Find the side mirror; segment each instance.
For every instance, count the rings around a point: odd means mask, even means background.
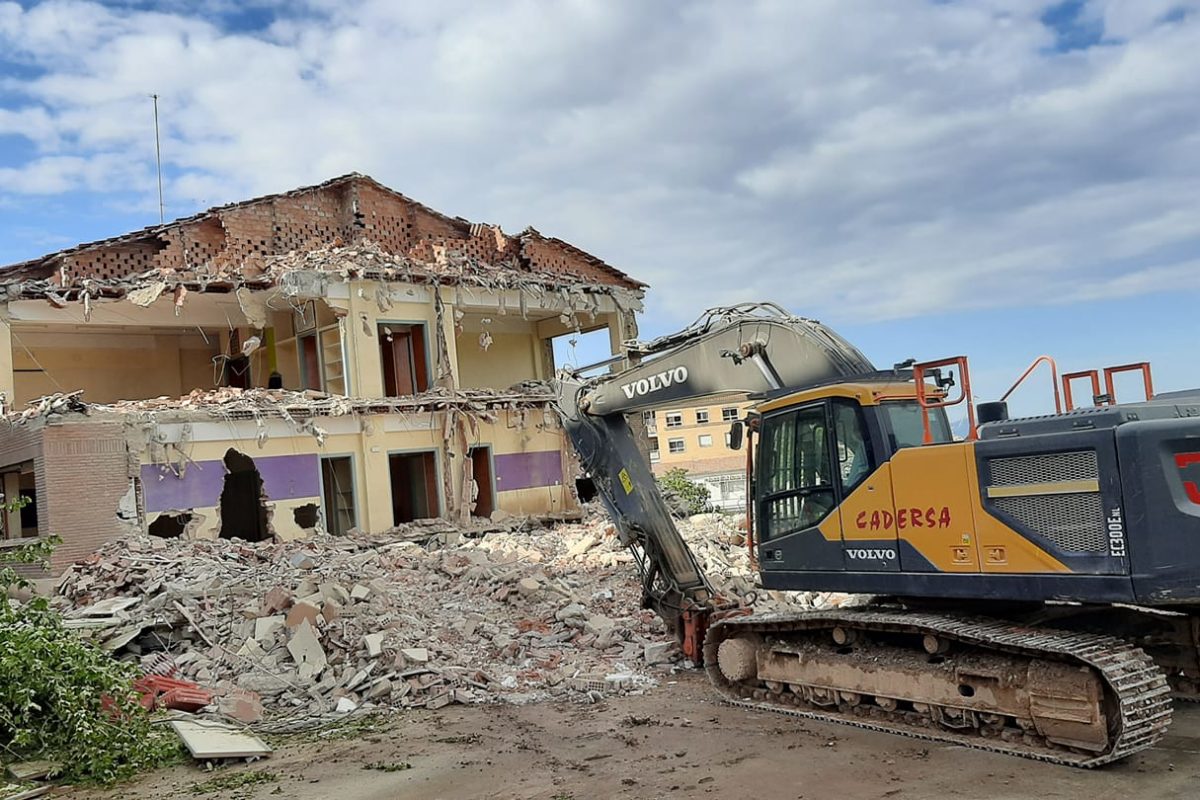
[[[743,444],[744,426],[742,421],[738,420],[733,422],[730,429],[730,438],[729,447],[733,450],[740,450]]]

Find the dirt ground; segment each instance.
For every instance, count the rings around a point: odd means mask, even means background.
[[[382,728],[360,730],[325,741],[285,741],[269,760],[207,773],[193,766],[176,766],[107,792],[69,792],[71,800],[117,800],[121,798],[294,798],[298,800],[393,800],[397,798],[541,798],[545,799],[747,797],[763,800],[893,798],[905,800],[958,797],[1005,798],[1086,798],[1092,800],[1200,797],[1200,706],[1179,706],[1171,732],[1156,749],[1099,770],[1087,771],[726,706],[714,698],[702,673],[688,673],[641,696],[614,698],[595,705],[557,703],[520,706],[452,707],[436,712],[409,712],[389,719]],[[249,781],[255,771],[268,771],[257,784]]]

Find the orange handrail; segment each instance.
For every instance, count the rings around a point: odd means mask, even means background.
[[[1007,400],[1012,394],[1040,364],[1046,363],[1050,366],[1056,413],[1062,414],[1062,405],[1060,393],[1057,366],[1055,360],[1046,354],[1036,358],[1020,377],[1000,399],[1001,403]]]
[[[928,413],[930,409],[952,406],[966,401],[969,426],[967,440],[972,441],[978,439],[975,411],[970,399],[970,382],[966,356],[958,356],[936,361],[914,364],[912,368],[916,389],[918,404],[922,408],[923,428],[923,444],[934,443]],[[944,366],[955,366],[959,368],[961,385],[959,394],[953,401],[943,398],[933,401],[929,400],[923,374],[928,370],[935,369]]]
[[[1150,366],[1149,362],[1138,362],[1129,364],[1104,368],[1105,384],[1109,404],[1116,404],[1116,395],[1114,381],[1114,375],[1121,372],[1140,371],[1143,377],[1145,396],[1146,401],[1153,398],[1153,390]]]
[[[1071,385],[1072,381],[1085,377],[1090,378],[1092,389],[1093,405],[1096,405],[1100,394],[1100,386],[1098,370],[1088,370],[1084,371],[1063,374],[1061,379],[1062,383],[1063,392],[1065,396],[1067,412],[1075,409]]]

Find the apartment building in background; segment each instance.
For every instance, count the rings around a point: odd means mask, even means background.
[[[750,404],[743,395],[730,395],[642,412],[650,443],[650,460],[654,474],[660,476],[673,468],[686,469],[689,479],[707,486],[713,506],[725,511],[744,510],[746,501],[745,450],[733,450],[730,446],[730,430],[732,422],[742,417]]]

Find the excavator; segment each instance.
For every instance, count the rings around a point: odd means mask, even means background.
[[[1051,370],[1056,413],[1011,419],[1005,400],[973,404],[967,357],[904,362],[882,371],[829,327],[765,302],[712,309],[685,330],[647,342],[628,342],[616,358],[556,376],[556,404],[582,469],[636,560],[646,607],[656,610],[675,632],[684,655],[704,668],[720,696],[735,704],[1080,767],[1108,764],[1154,745],[1170,725],[1173,699],[1200,700],[1200,390],[1154,395],[1149,364],[1125,364],[1100,370],[1061,375],[1050,357],[1037,359],[1013,389],[1044,364]],[[697,564],[655,482],[638,429],[644,409],[730,393],[749,395],[753,406],[730,427],[730,447],[746,451],[748,546],[764,590],[850,593],[863,602],[797,612],[755,612],[746,598],[722,597]],[[1118,404],[1117,380],[1124,372],[1141,374],[1146,397]],[[1092,402],[1076,407],[1071,388],[1090,378]],[[962,404],[963,418],[952,426],[948,408]]]

